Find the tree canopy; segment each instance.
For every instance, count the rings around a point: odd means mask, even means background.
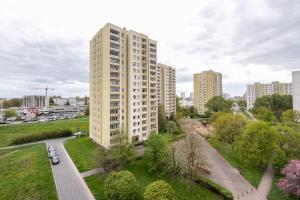
[[[255,100],[253,111],[254,109],[254,111],[262,107],[264,107],[268,109],[272,112],[273,112],[277,119],[280,119],[280,117],[283,111],[285,111],[289,109],[292,109],[293,106],[292,97],[291,95],[282,95],[274,94],[270,96],[264,96]]]
[[[220,141],[226,142],[228,143],[232,143],[237,135],[240,135],[246,124],[247,123],[243,116],[237,114],[227,113],[218,113],[214,118],[213,122],[212,123],[214,136]]]
[[[253,122],[250,122],[239,136],[236,137],[234,144],[234,150],[238,156],[241,161],[245,164],[249,166],[253,166],[262,167],[266,165],[272,157],[275,150],[278,149],[278,145],[277,145],[279,138],[277,131],[266,123],[261,121],[257,121]]]
[[[3,108],[18,107],[20,107],[22,104],[22,99],[14,98],[13,99],[7,100],[5,100],[2,102]]]
[[[213,112],[220,112],[224,111],[226,112],[231,111],[233,101],[227,100],[220,96],[215,96],[208,101],[206,105],[205,105],[208,110],[208,111]]]

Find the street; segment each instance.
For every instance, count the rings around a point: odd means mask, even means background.
[[[53,145],[55,148],[59,158],[61,162],[57,165],[51,165],[52,169],[59,200],[95,200],[87,185],[71,159],[65,149],[63,143],[66,138],[61,138],[57,139],[46,141],[46,145]]]

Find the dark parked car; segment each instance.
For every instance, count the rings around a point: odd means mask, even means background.
[[[59,164],[59,158],[57,156],[53,156],[51,159],[51,163],[54,165]]]

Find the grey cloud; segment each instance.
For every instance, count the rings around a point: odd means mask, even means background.
[[[275,70],[284,68],[290,70],[299,68],[300,64],[300,1],[287,0],[266,1],[265,9],[261,10],[252,6],[258,6],[252,1],[233,1],[234,9],[229,11],[218,7],[207,7],[200,11],[199,16],[199,30],[190,41],[180,45],[183,52],[190,54],[197,54],[201,60],[215,61],[229,58],[233,63],[240,64],[241,66],[249,64],[258,64],[267,65],[271,67]],[[263,1],[256,1],[260,3]]]

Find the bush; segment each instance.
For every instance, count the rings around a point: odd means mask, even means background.
[[[137,197],[138,185],[135,177],[131,172],[127,171],[122,171],[118,172],[114,172],[112,173],[105,179],[104,184],[104,195],[106,200],[133,200],[137,199]]]
[[[285,177],[279,180],[278,185],[279,187],[285,194],[290,195],[297,197],[300,197],[300,160],[291,160],[289,163],[281,172]]]
[[[32,142],[48,139],[64,137],[70,136],[72,135],[72,131],[70,129],[66,129],[64,130],[52,131],[37,133],[35,133],[27,135],[21,136],[15,139],[12,143],[14,145],[22,144]]]
[[[157,200],[161,199],[168,200],[175,200],[175,192],[171,186],[167,183],[165,181],[159,180],[161,181],[157,181],[150,184],[145,188],[144,196],[144,200]]]
[[[216,193],[225,198],[223,199],[229,200],[233,200],[233,196],[231,192],[228,190],[219,185],[212,181],[203,177],[199,177],[194,181],[197,183],[211,191]]]

